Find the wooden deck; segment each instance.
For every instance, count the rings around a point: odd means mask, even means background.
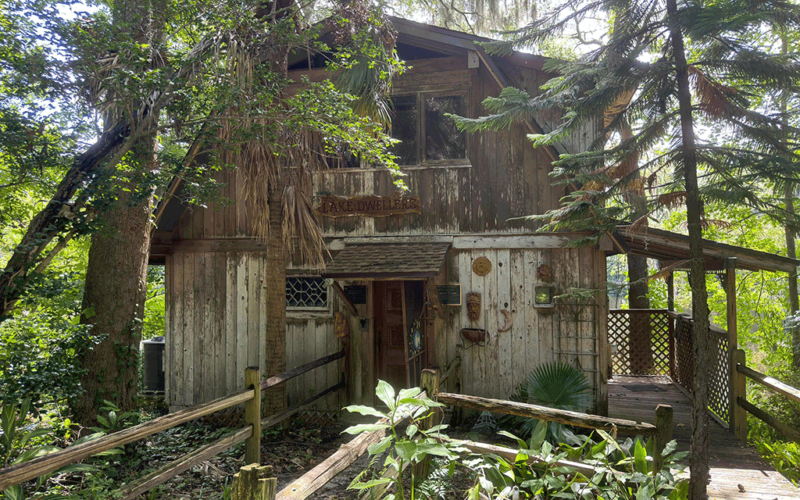
[[[784,477],[763,461],[754,449],[738,440],[734,435],[711,419],[710,424],[710,456],[711,478],[709,493],[710,499],[765,500],[800,500],[800,490],[794,486]],[[655,407],[659,404],[670,404],[674,410],[674,437],[678,442],[679,449],[688,451],[691,437],[691,400],[666,377],[615,377],[609,382],[609,416],[648,422],[654,422]]]

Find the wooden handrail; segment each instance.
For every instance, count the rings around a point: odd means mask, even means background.
[[[448,393],[438,393],[437,398],[440,403],[457,405],[485,411],[495,412],[562,423],[580,427],[605,430],[611,432],[637,433],[646,436],[654,435],[657,429],[655,425],[647,423],[606,417],[559,409],[523,403]]]
[[[200,405],[157,418],[147,422],[77,445],[71,446],[62,450],[45,455],[41,457],[0,470],[0,492],[10,486],[24,482],[54,471],[62,467],[90,457],[95,454],[133,442],[184,423],[251,400],[256,392],[250,389]]]
[[[287,381],[313,369],[324,365],[341,358],[345,357],[345,349],[338,352],[313,361],[301,366],[280,374],[269,378],[261,382],[261,391]]]
[[[253,430],[251,426],[247,426],[230,435],[202,447],[167,464],[153,472],[122,487],[117,493],[121,495],[120,500],[133,500],[151,489],[184,472],[189,469],[210,459],[229,448],[250,438]]]
[[[773,416],[767,413],[741,397],[737,397],[737,401],[738,405],[745,409],[745,410],[774,428],[780,432],[786,437],[796,442],[800,443],[800,434],[796,430],[781,422]]]
[[[796,402],[800,403],[800,390],[790,386],[778,380],[756,371],[742,364],[737,364],[736,367],[739,372],[744,374],[748,377],[767,388],[773,391],[784,395]]]

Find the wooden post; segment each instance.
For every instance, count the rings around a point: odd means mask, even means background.
[[[667,443],[672,440],[673,428],[673,409],[671,405],[659,405],[655,408],[655,418],[656,432],[654,436],[653,467],[654,472],[658,472],[662,469],[664,462],[663,451]]]
[[[252,426],[253,430],[252,436],[245,441],[245,464],[260,464],[261,414],[261,398],[260,373],[259,367],[248,367],[245,371],[245,386],[249,389],[254,389],[254,397],[245,403],[245,423]]]
[[[439,392],[440,384],[440,376],[438,370],[434,369],[424,369],[421,373],[421,388],[426,391],[428,398],[435,400]],[[441,423],[443,419],[443,413],[440,407],[432,408],[432,412],[430,416],[420,421],[420,430],[427,430]],[[413,468],[413,476],[415,481],[421,481],[428,476],[430,467],[430,457],[428,457]]]
[[[667,276],[668,296],[668,311],[675,311],[674,296],[674,274],[671,270]]]
[[[728,378],[729,411],[730,419],[728,423],[730,429],[735,429],[735,415],[738,405],[736,397],[735,382],[737,375],[735,359],[735,353],[738,349],[737,315],[736,294],[736,268],[737,260],[734,256],[725,259],[726,275],[727,320],[728,342],[728,357],[730,372]]]
[[[257,464],[249,464],[241,468],[239,473],[234,475],[233,483],[231,493],[231,500],[275,500],[277,492],[277,479],[272,477],[273,471],[272,466],[261,466]]]
[[[668,321],[667,319],[668,331],[669,369],[669,375],[673,382],[675,381],[676,363],[675,334],[675,321],[672,316],[667,313]]]
[[[741,364],[742,366],[746,366],[746,356],[744,350],[740,349],[736,349],[734,353],[732,368],[734,381],[733,388],[734,388],[733,395],[734,405],[732,413],[732,422],[731,429],[733,429],[736,437],[743,442],[747,442],[748,429],[747,426],[747,412],[739,403],[739,398],[746,400],[746,375],[737,370],[737,364]]]

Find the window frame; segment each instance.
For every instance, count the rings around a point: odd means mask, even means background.
[[[465,115],[469,117],[469,101],[470,91],[463,89],[457,90],[443,90],[427,91],[423,90],[409,91],[401,91],[396,94],[392,94],[391,98],[400,97],[415,96],[417,108],[417,129],[416,133],[417,151],[417,163],[411,164],[400,164],[399,167],[438,166],[467,165],[472,165],[469,157],[470,143],[470,134],[464,134],[465,140],[465,157],[457,159],[428,160],[426,156],[426,146],[425,141],[427,136],[426,131],[425,112],[426,114],[425,102],[427,98],[446,97],[462,97]]]

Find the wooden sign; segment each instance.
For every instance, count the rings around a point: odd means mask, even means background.
[[[345,286],[344,291],[347,296],[353,304],[358,305],[367,303],[367,287],[364,285],[353,285],[351,286]]]
[[[318,204],[315,209],[317,214],[328,217],[366,216],[373,217],[385,217],[394,215],[421,214],[421,201],[419,195],[409,196],[403,196],[396,194],[391,196],[362,196],[354,197],[320,196]]]
[[[459,283],[454,285],[441,285],[437,286],[437,292],[440,302],[445,305],[460,306],[461,304],[461,286]]]

